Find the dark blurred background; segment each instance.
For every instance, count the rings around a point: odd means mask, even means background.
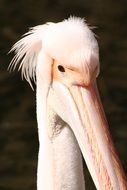
[[[30,0],[20,0],[16,1],[12,0],[0,0],[0,24],[1,28],[0,37],[0,98],[0,167],[0,190],[36,190],[36,172],[37,162],[38,142],[36,116],[35,93],[37,92],[32,90],[26,81],[22,82],[20,73],[16,72],[10,73],[6,70],[14,54],[7,55],[7,53],[15,42],[20,39],[21,35],[28,31],[28,28],[37,25],[42,24],[48,21],[57,22],[72,15],[84,17],[90,25],[98,27],[94,31],[97,35],[100,48],[101,73],[98,79],[98,85],[112,135],[125,171],[127,175],[127,0],[56,0],[44,0],[40,1]],[[86,184],[89,190],[93,190],[95,189],[88,172],[85,168]]]

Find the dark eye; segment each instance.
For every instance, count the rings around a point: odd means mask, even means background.
[[[65,70],[63,66],[62,65],[58,65],[58,70],[61,72],[65,72]]]

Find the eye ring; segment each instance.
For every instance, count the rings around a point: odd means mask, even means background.
[[[58,65],[58,70],[61,72],[65,72],[65,68],[61,65]]]

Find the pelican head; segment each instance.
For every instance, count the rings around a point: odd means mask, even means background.
[[[74,17],[69,17],[71,18],[58,23],[49,23],[31,28],[29,32],[25,34],[25,36],[12,47],[12,51],[17,52],[10,66],[15,68],[20,61],[19,67],[22,71],[22,74],[31,85],[31,79],[36,80],[37,92],[37,116],[39,135],[40,146],[38,172],[38,190],[59,190],[63,189],[70,190],[85,189],[84,184],[78,186],[78,181],[73,185],[74,182],[71,183],[71,179],[78,179],[78,175],[74,173],[69,174],[70,170],[75,170],[69,167],[75,158],[78,161],[80,152],[75,153],[75,149],[79,147],[81,151],[96,187],[99,190],[107,190],[111,189],[116,190],[123,190],[127,189],[126,180],[125,176],[117,155],[109,133],[107,123],[101,103],[97,89],[96,80],[100,70],[99,57],[99,50],[97,41],[93,33],[83,19]],[[57,171],[57,164],[65,157],[67,158],[61,162],[59,176],[57,174],[57,180],[54,181]],[[70,181],[62,186],[63,182],[67,175]],[[68,134],[64,139],[64,131],[66,127],[69,131]],[[73,143],[77,143],[76,148],[68,149]],[[68,171],[65,171],[67,163],[70,159],[70,164],[68,164]],[[59,142],[62,142],[58,148],[57,140],[59,137]],[[57,152],[60,152],[58,157],[56,156]],[[74,140],[69,141],[70,137]],[[60,183],[59,187],[55,184]],[[78,174],[82,176],[80,171]],[[60,178],[61,172],[63,176]],[[77,164],[75,168],[78,168]],[[67,157],[66,154],[70,155]]]

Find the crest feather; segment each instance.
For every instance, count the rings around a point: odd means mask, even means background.
[[[13,51],[15,52],[15,55],[11,62],[9,66],[9,70],[13,70],[17,67],[18,63],[20,63],[18,69],[19,70],[21,70],[22,78],[24,77],[29,83],[32,87],[31,83],[31,79],[35,80],[36,75],[35,75],[37,60],[38,54],[40,50],[42,47],[42,36],[45,29],[47,25],[45,24],[46,25],[41,25],[31,28],[30,29],[27,33],[23,35],[23,38],[14,44],[9,53]]]

